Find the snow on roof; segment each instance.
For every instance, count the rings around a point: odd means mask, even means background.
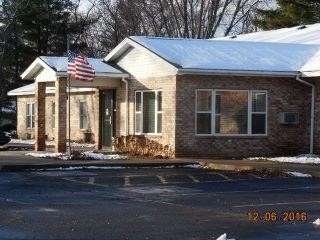
[[[57,72],[67,72],[68,58],[66,57],[44,56],[43,56],[40,56],[41,61],[42,60]],[[122,72],[118,70],[104,62],[103,63],[103,59],[91,58],[87,58],[89,63],[92,65],[95,70],[96,73],[105,73],[122,74]]]
[[[33,84],[26,85],[19,88],[14,89],[8,92],[9,97],[10,96],[27,95],[31,95],[35,94],[35,83],[31,83]],[[95,91],[95,89],[93,88],[83,88],[71,87],[70,92],[88,92]],[[46,87],[46,93],[55,93],[55,87]]]
[[[200,69],[230,71],[250,71],[273,72],[297,72],[304,68],[312,72],[314,68],[320,70],[320,54],[316,54],[320,51],[320,45],[287,44],[283,43],[253,42],[241,41],[219,40],[179,39],[134,36],[129,38],[173,64],[184,69]],[[312,58],[318,62],[309,62]],[[307,63],[312,65],[312,67],[305,66]]]
[[[316,23],[311,25],[299,26],[288,28],[284,28],[275,30],[255,32],[256,33],[243,34],[235,36],[222,37],[213,39],[214,40],[232,40],[249,41],[272,42],[290,43],[311,44],[320,44],[320,23]]]

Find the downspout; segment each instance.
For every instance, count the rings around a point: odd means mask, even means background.
[[[125,136],[129,135],[128,134],[128,80],[125,79],[125,77],[122,77],[122,80],[125,84]]]
[[[314,138],[314,125],[315,107],[315,85],[301,79],[301,74],[298,74],[296,77],[296,79],[297,81],[309,86],[312,88],[312,92],[311,107],[311,114],[310,125],[311,123],[310,130],[310,154],[313,154]]]

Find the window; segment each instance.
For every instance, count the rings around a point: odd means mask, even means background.
[[[220,134],[247,134],[248,126],[248,91],[216,91],[215,99],[216,103],[216,126],[220,126],[215,130],[215,133]]]
[[[265,134],[266,132],[266,92],[262,92],[254,91],[252,93],[252,128],[251,130],[252,134]]]
[[[87,103],[85,101],[81,101],[80,104],[80,129],[84,130],[88,129],[88,114]]]
[[[212,90],[197,90],[197,95],[196,112],[197,132],[199,134],[210,134],[211,132],[211,127],[212,117],[211,119],[212,113]]]
[[[135,130],[136,134],[160,134],[162,131],[162,91],[137,91],[135,98]]]
[[[52,108],[51,111],[52,115],[51,113],[52,119],[52,127],[54,130],[55,126],[55,102],[52,102],[51,107]]]
[[[201,135],[262,135],[266,134],[267,124],[267,112],[266,108],[267,102],[267,95],[266,91],[232,90],[196,90],[196,134]]]
[[[29,128],[34,128],[35,126],[35,107],[34,103],[28,103],[26,106],[26,127]]]

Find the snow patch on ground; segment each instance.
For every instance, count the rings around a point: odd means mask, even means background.
[[[10,143],[21,144],[35,144],[35,140],[30,140],[32,139],[28,140],[16,139],[11,139]]]
[[[33,169],[29,169],[29,171],[65,171],[84,170],[108,170],[127,169],[136,169],[140,168],[147,169],[159,169],[176,168],[176,166],[172,165],[168,166],[164,166],[154,167],[147,166],[149,167],[139,167],[121,166],[71,166],[67,167],[49,168],[43,168]],[[187,167],[189,165],[187,165],[183,167]]]
[[[79,154],[79,160],[84,159],[103,160],[110,160],[123,159],[127,159],[127,156],[123,155],[113,154],[108,154],[108,155],[100,153],[95,153],[92,151],[87,151]],[[42,153],[30,152],[32,153],[28,153],[25,155],[41,158],[57,158],[63,160],[67,160],[70,158],[69,157],[68,153]]]
[[[320,218],[316,219],[313,223],[315,225],[320,226]]]
[[[298,172],[285,172],[293,176],[297,177],[308,178],[312,177],[312,175]]]
[[[11,139],[10,143],[19,144],[31,144],[29,145],[35,144],[35,140],[33,139],[26,140],[20,139]],[[83,143],[71,142],[71,147],[77,147],[90,148],[95,146],[94,144],[88,143]],[[51,140],[47,140],[46,143],[47,146],[54,146],[55,142]],[[67,146],[69,145],[67,141]]]
[[[236,240],[232,238],[233,239],[228,239],[227,236],[227,234],[225,233],[221,235],[221,236],[216,239],[216,240]]]
[[[309,154],[306,154],[297,156],[289,157],[277,157],[273,158],[263,157],[258,157],[248,158],[248,160],[254,160],[252,161],[259,160],[265,160],[279,162],[295,163],[306,164],[320,164],[320,156],[318,155]]]
[[[34,169],[30,169],[30,171],[67,171],[82,170],[86,170],[84,169],[91,170],[111,170],[124,169],[128,167],[120,166],[83,166],[75,167],[69,166],[71,167],[67,167],[49,168],[44,168]]]
[[[95,153],[92,151],[88,151],[80,153],[80,156],[83,156],[85,158],[91,158],[97,160],[102,160],[119,159],[127,159],[127,156],[123,155],[113,154],[108,154],[108,155],[100,153]]]

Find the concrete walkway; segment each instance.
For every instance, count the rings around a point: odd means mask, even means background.
[[[182,167],[191,164],[200,164],[205,167],[210,169],[235,171],[256,170],[263,170],[287,172],[298,172],[310,174],[314,177],[320,178],[320,165],[312,164],[304,164],[282,163],[267,161],[236,160],[224,159],[204,159],[188,158],[166,159],[135,158],[112,160],[59,160],[47,158],[38,158],[25,155],[28,151],[0,151],[0,171],[16,171],[28,169],[58,168],[95,166],[104,167],[162,167],[171,166]]]
[[[123,159],[109,160],[60,160],[48,158],[39,158],[31,156],[25,155],[31,151],[0,151],[0,171],[19,171],[29,169],[43,169],[54,168],[81,167],[91,166],[104,167],[162,167],[171,166],[182,167],[186,165],[192,164],[193,162],[189,160],[187,161],[171,159],[160,159],[138,158]]]

